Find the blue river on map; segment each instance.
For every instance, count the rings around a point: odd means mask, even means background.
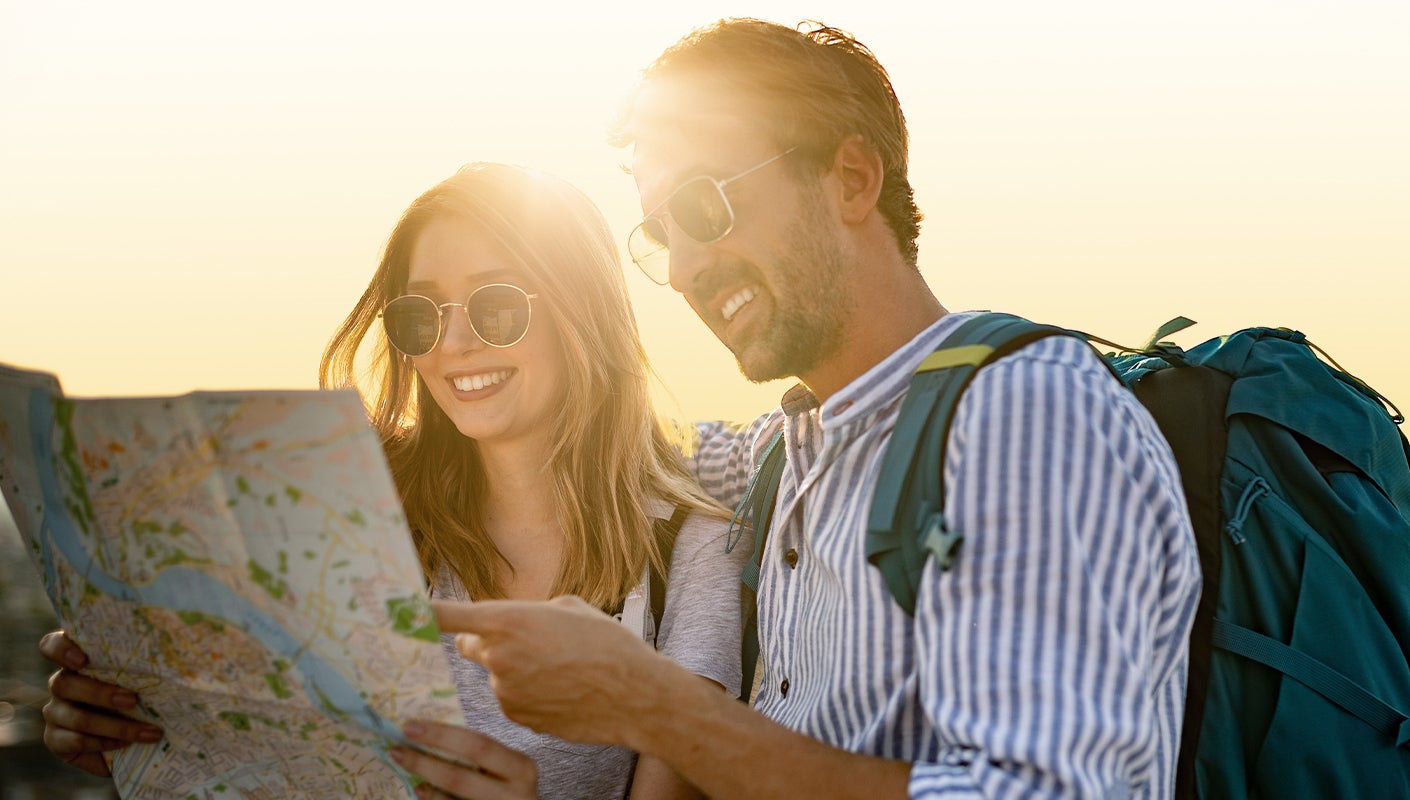
[[[305,678],[306,692],[314,709],[332,708],[352,722],[379,737],[399,743],[405,741],[398,726],[367,705],[359,689],[350,683],[338,670],[308,650],[303,643],[278,624],[269,614],[255,607],[229,587],[197,571],[181,567],[166,568],[153,582],[139,589],[104,572],[85,546],[78,524],[68,512],[65,495],[54,469],[44,467],[56,465],[52,439],[56,424],[53,395],[38,389],[30,391],[29,403],[31,439],[44,500],[41,540],[43,562],[49,566],[48,585],[54,587],[52,542],[62,556],[99,591],[126,602],[184,612],[200,612],[237,626],[262,641],[269,649],[294,663]],[[391,765],[385,754],[374,748],[379,757]],[[394,766],[395,774],[405,774]]]

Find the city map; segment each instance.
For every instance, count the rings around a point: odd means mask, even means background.
[[[65,399],[54,376],[0,366],[0,486],[62,625],[91,657],[85,673],[139,692],[139,717],[165,729],[163,741],[120,749],[111,766],[123,798],[411,798],[416,781],[391,761],[386,749],[402,740],[399,728],[414,716],[458,724],[463,720],[406,522],[380,446],[353,391],[202,392],[167,398]]]

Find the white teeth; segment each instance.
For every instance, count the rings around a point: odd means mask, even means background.
[[[752,287],[746,287],[728,299],[724,304],[721,310],[721,314],[726,322],[730,321],[738,312],[741,308],[756,297],[756,293]]]
[[[452,379],[453,386],[459,391],[476,391],[492,385],[499,384],[510,376],[511,370],[503,370],[498,372],[477,374],[469,376],[460,376]]]

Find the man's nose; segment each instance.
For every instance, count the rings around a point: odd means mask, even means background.
[[[669,254],[669,283],[673,289],[682,294],[688,294],[694,286],[697,277],[709,264],[713,256],[713,246],[708,244],[703,244],[688,236],[677,227],[672,232]]]

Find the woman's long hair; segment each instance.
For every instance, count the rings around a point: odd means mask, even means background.
[[[535,320],[552,319],[564,356],[563,395],[556,414],[541,423],[550,426],[553,441],[546,461],[554,490],[550,501],[562,526],[565,545],[552,593],[575,594],[603,609],[614,608],[639,581],[648,562],[665,569],[648,510],[654,498],[723,516],[723,509],[704,495],[681,463],[679,452],[652,410],[648,389],[649,373],[610,229],[596,207],[581,192],[560,179],[509,165],[481,163],[468,165],[415,200],[394,227],[370,285],[328,343],[320,363],[320,384],[323,388],[357,386],[356,354],[387,302],[405,292],[410,253],[421,231],[433,220],[452,219],[492,241],[537,289]],[[450,570],[474,599],[503,597],[502,570],[509,565],[487,534],[480,514],[486,483],[475,441],[461,434],[436,403],[410,362],[390,348],[378,329],[364,395],[374,427],[380,433],[428,581],[442,569]]]

